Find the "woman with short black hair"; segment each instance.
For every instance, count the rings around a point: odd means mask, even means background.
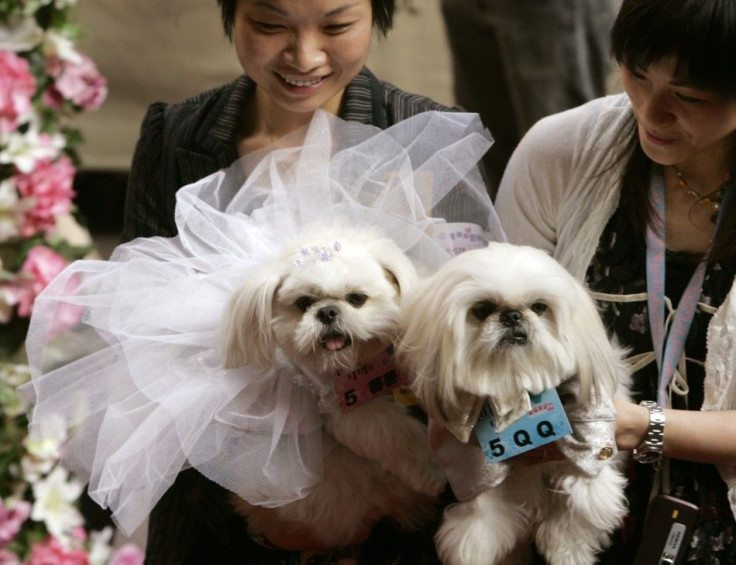
[[[123,241],[140,237],[176,235],[174,212],[176,190],[230,165],[241,156],[264,149],[308,123],[316,110],[325,110],[344,119],[386,128],[404,119],[428,110],[451,110],[425,97],[411,94],[375,77],[365,66],[375,30],[384,35],[391,28],[395,7],[393,0],[218,0],[226,34],[230,37],[245,74],[230,83],[176,104],[154,103],[147,112],[136,149],[128,187]],[[232,494],[192,469],[181,472],[150,515],[146,564],[282,564],[317,563],[437,563],[432,540],[433,528],[410,534],[398,531],[385,520],[378,520],[368,538],[355,539],[351,547],[316,549],[310,536],[287,536],[277,529],[257,538],[250,537],[245,519],[236,515],[228,499]]]
[[[633,370],[633,396],[638,403],[618,402],[617,443],[622,450],[633,450],[627,494],[631,511],[599,563],[633,563],[638,550],[651,550],[649,562],[657,562],[665,549],[656,532],[668,533],[671,523],[651,512],[665,494],[681,500],[680,520],[689,504],[698,508],[692,537],[678,537],[688,563],[736,563],[736,345],[732,339],[736,308],[736,189],[733,178],[736,162],[736,0],[624,0],[612,31],[612,51],[620,66],[625,93],[600,99],[539,121],[527,134],[512,157],[501,185],[496,207],[510,240],[545,248],[593,290],[608,328],[630,351]],[[654,515],[651,531],[646,524],[648,514]]]

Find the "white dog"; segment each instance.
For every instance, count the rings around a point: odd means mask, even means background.
[[[489,247],[460,254],[414,289],[401,305],[404,330],[400,352],[415,373],[414,389],[433,422],[451,431],[436,452],[460,503],[448,507],[436,540],[443,563],[454,565],[485,565],[498,563],[520,544],[534,542],[551,565],[583,565],[595,562],[595,554],[604,547],[627,511],[623,490],[625,484],[615,446],[613,396],[619,388],[627,395],[628,372],[621,350],[609,340],[592,299],[584,287],[547,254],[534,248],[494,242]],[[574,433],[555,442],[565,458],[533,466],[513,465],[506,461],[490,463],[469,436],[483,403],[490,403],[498,429],[507,425],[529,410],[529,396],[556,387]]]
[[[303,499],[272,509],[256,507],[238,498],[236,508],[248,518],[249,531],[257,535],[277,525],[290,524],[300,531],[306,531],[327,547],[346,545],[371,521],[390,516],[407,529],[417,529],[437,515],[437,497],[446,482],[428,446],[426,426],[410,414],[404,406],[383,395],[347,412],[342,412],[330,377],[337,369],[348,373],[394,344],[399,332],[399,303],[403,292],[416,282],[417,274],[411,262],[391,240],[376,234],[340,229],[320,230],[306,237],[275,262],[248,280],[232,297],[223,324],[226,365],[231,368],[246,365],[268,367],[279,363],[293,368],[313,391],[323,416],[324,428],[338,443],[325,457],[323,478]]]

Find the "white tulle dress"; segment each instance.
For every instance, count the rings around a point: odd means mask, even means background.
[[[457,251],[504,238],[476,164],[492,143],[476,114],[427,112],[383,131],[318,112],[307,129],[277,148],[244,157],[228,168],[178,190],[176,208],[177,238],[140,238],[118,247],[109,261],[77,261],[70,266],[37,298],[26,345],[34,379],[21,390],[33,404],[29,433],[36,439],[67,433],[62,459],[70,469],[89,482],[89,494],[100,505],[111,509],[116,522],[128,535],[140,525],[183,468],[191,467],[255,505],[279,506],[304,496],[319,479],[326,445],[316,398],[286,370],[223,369],[215,340],[219,319],[231,293],[253,272],[274,259],[305,230],[318,223],[348,222],[353,227],[378,227],[425,270],[437,269]]]

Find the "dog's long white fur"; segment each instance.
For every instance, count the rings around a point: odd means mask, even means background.
[[[449,414],[458,413],[458,404],[469,395],[485,399],[497,395],[513,395],[520,387],[535,394],[573,378],[579,391],[575,404],[584,405],[628,391],[628,368],[623,359],[623,351],[609,340],[595,305],[587,290],[547,254],[534,248],[494,242],[487,248],[461,254],[413,289],[402,305],[403,335],[399,354],[414,371],[414,390],[433,421],[442,424]],[[595,477],[583,476],[572,463],[563,459],[531,467],[515,466],[500,485],[485,489],[448,508],[436,539],[439,553],[445,565],[489,565],[500,563],[519,544],[534,542],[551,565],[583,565],[595,563],[595,554],[607,545],[611,534],[627,512],[620,461],[614,461]],[[474,306],[485,301],[523,314],[527,343],[512,347],[502,341],[504,326],[495,313],[482,320],[472,314]],[[478,460],[479,448],[471,443],[463,444],[456,441],[442,465],[462,459],[467,466]],[[530,305],[539,305],[540,315],[533,314]],[[460,476],[465,471],[454,469]]]
[[[311,232],[278,259],[247,280],[232,297],[221,324],[221,346],[227,367],[245,366],[268,367],[284,359],[310,380],[323,414],[325,430],[339,443],[325,456],[323,478],[306,497],[275,509],[257,508],[239,499],[234,504],[249,520],[249,529],[258,534],[282,523],[299,525],[329,548],[348,544],[368,521],[388,515],[410,530],[425,524],[436,513],[436,497],[444,488],[445,480],[427,444],[426,426],[410,415],[406,408],[386,397],[373,400],[348,413],[342,413],[330,384],[331,372],[338,368],[349,370],[394,342],[399,332],[399,304],[402,294],[416,282],[417,274],[411,262],[392,241],[373,232],[359,232],[342,227]],[[341,312],[335,324],[353,343],[339,351],[327,351],[321,344],[326,327],[316,314],[322,306],[332,306]],[[300,252],[337,242],[340,248],[325,260],[295,261]],[[366,303],[356,307],[345,298],[351,293],[367,294]],[[315,301],[304,312],[295,303],[300,296],[311,296]]]

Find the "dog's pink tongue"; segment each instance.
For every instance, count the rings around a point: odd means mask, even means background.
[[[345,346],[346,338],[343,336],[332,337],[326,338],[324,344],[326,349],[330,351],[337,351],[341,349]]]

